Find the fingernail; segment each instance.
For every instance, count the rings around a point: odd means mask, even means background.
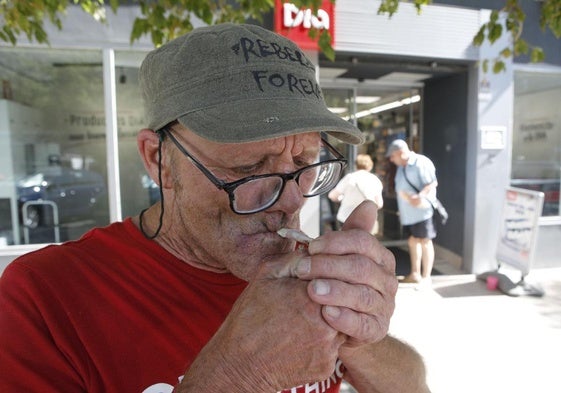
[[[333,318],[337,318],[340,316],[341,312],[339,308],[340,307],[330,306],[325,306],[325,311],[329,317]]]
[[[330,292],[330,288],[329,283],[323,280],[314,280],[313,284],[314,292],[318,295],[325,295],[329,293]]]
[[[311,258],[307,257],[302,257],[298,262],[296,268],[296,272],[297,276],[304,276],[309,274],[311,270]]]

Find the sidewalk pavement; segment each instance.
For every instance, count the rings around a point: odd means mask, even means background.
[[[561,393],[561,268],[533,269],[528,276],[527,281],[540,285],[546,293],[543,297],[525,296],[514,297],[508,296],[497,290],[488,290],[485,282],[470,274],[447,274],[433,277],[432,289],[417,290],[414,284],[400,284],[396,301],[396,309],[390,327],[390,333],[414,346],[424,358],[428,369],[428,380],[432,393],[527,393]],[[506,270],[507,274],[519,279],[516,273]],[[441,271],[446,271],[444,267],[434,266]]]
[[[452,267],[440,265],[435,266],[443,275],[433,276],[432,288],[419,289],[413,284],[400,284],[396,300],[396,308],[390,327],[390,333],[415,347],[424,358],[428,372],[428,382],[432,393],[560,393],[561,387],[561,268],[536,269],[531,271],[527,278],[529,282],[539,284],[546,293],[543,297],[525,296],[513,297],[496,290],[488,290],[485,282],[470,274],[463,274]],[[344,386],[341,392],[354,392],[348,386]]]

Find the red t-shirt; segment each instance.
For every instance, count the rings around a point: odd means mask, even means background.
[[[92,230],[79,240],[59,245],[53,245],[25,255],[8,265],[0,280],[0,392],[63,392],[170,393],[207,341],[214,335],[247,283],[229,274],[217,274],[192,267],[170,254],[156,243],[146,239],[128,219],[105,228]],[[328,381],[293,389],[288,392],[338,392],[343,368],[339,363],[336,372]]]

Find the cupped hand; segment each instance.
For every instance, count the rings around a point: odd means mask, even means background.
[[[376,204],[365,200],[347,219],[341,231],[328,233],[316,239],[309,244],[308,251],[310,255],[309,259],[299,263],[296,272],[301,279],[311,280],[308,286],[308,294],[313,301],[323,305],[322,312],[324,319],[331,327],[348,336],[344,346],[350,348],[380,341],[387,333],[391,317],[395,307],[395,297],[397,290],[397,280],[395,276],[395,259],[392,253],[379,242],[370,232],[377,215]],[[309,263],[306,269],[299,265]]]
[[[218,379],[221,374],[227,378],[227,390],[231,392],[262,391],[278,391],[307,383],[325,380],[331,376],[334,370],[340,347],[345,342],[345,336],[329,325],[322,316],[322,305],[309,297],[307,293],[308,282],[278,271],[278,266],[292,265],[304,255],[299,252],[276,256],[263,265],[261,270],[248,285],[217,332],[201,352],[187,373],[182,385],[191,389],[198,388],[197,381],[206,380],[205,391],[222,391],[223,381]]]

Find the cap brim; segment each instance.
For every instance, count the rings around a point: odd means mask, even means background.
[[[286,99],[247,100],[225,104],[188,113],[178,118],[180,123],[203,138],[222,143],[239,143],[259,141],[291,135],[312,132],[325,132],[344,142],[352,144],[360,144],[364,142],[364,137],[359,129],[331,112],[319,100],[317,106],[308,99],[296,100],[292,98]]]

